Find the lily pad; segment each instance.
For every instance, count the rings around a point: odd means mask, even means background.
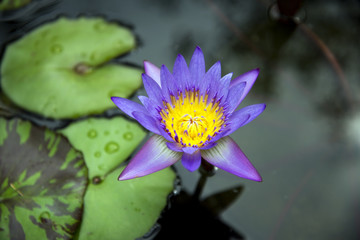
[[[74,150],[62,136],[45,129],[33,126],[28,122],[17,120],[8,121],[0,117],[0,239],[71,239],[79,224],[82,213],[83,196],[87,182],[87,170],[80,153]]]
[[[92,183],[89,186],[84,199],[84,213],[79,235],[79,240],[117,239],[128,240],[132,240],[142,236],[148,232],[157,220],[161,212],[167,203],[167,197],[173,188],[175,173],[169,168],[144,177],[125,181],[116,181],[123,168],[117,169],[111,173],[102,181],[96,184]]]
[[[141,70],[137,68],[108,62],[110,60],[135,48],[135,38],[131,31],[114,23],[110,23],[100,18],[87,18],[83,17],[75,19],[60,18],[56,21],[42,25],[7,47],[4,56],[1,69],[3,91],[13,102],[25,109],[51,118],[74,118],[84,115],[101,113],[105,110],[114,107],[110,99],[111,96],[129,97],[141,84]]]
[[[60,132],[66,136],[74,147],[82,152],[84,156],[86,164],[89,169],[89,178],[92,179],[95,177],[103,178],[106,174],[115,168],[121,163],[125,161],[141,142],[145,138],[146,133],[137,123],[126,120],[121,117],[115,117],[111,119],[90,118],[86,120],[75,122],[68,127],[60,131]]]

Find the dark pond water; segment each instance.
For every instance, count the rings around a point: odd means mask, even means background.
[[[179,231],[198,225],[198,234],[211,232],[218,227],[231,227],[234,236],[242,236],[247,239],[360,239],[360,113],[359,109],[360,73],[359,41],[360,37],[360,1],[304,1],[299,8],[296,1],[283,9],[281,14],[273,1],[262,0],[252,1],[219,0],[185,1],[166,0],[106,1],[78,1],[64,0],[33,15],[23,15],[22,21],[32,20],[25,29],[60,16],[98,15],[130,25],[138,38],[140,46],[121,60],[141,66],[143,60],[147,59],[158,65],[164,64],[171,67],[177,54],[181,53],[188,60],[197,44],[204,52],[208,68],[219,59],[222,64],[222,75],[233,71],[235,76],[259,66],[261,71],[257,82],[241,106],[265,102],[268,107],[259,118],[231,135],[263,176],[263,183],[258,183],[242,179],[220,170],[206,182],[202,198],[230,189],[234,193],[241,191],[235,200],[227,208],[220,211],[221,220],[210,227],[204,228],[205,219],[197,218],[199,223],[193,222],[191,213],[208,216],[197,208],[178,218]],[[184,190],[190,193],[194,192],[200,173],[189,173],[178,163],[176,167],[182,180]],[[1,43],[12,39],[16,22],[2,22],[0,26]],[[297,10],[295,14],[291,7]],[[224,206],[228,204],[225,199]]]

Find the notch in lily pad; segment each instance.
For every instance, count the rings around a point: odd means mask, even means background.
[[[2,86],[4,93],[17,105],[29,111],[51,118],[75,118],[86,115],[101,113],[108,109],[114,107],[109,97],[113,96],[130,97],[141,85],[141,69],[116,63],[111,60],[130,51],[136,47],[136,39],[130,30],[115,23],[108,22],[101,18],[91,18],[81,17],[77,19],[70,19],[62,17],[55,21],[40,26],[16,41],[7,46],[2,62],[1,70]]]

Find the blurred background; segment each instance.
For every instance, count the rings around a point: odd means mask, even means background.
[[[74,17],[81,16],[97,16],[129,26],[137,37],[138,48],[118,59],[122,62],[142,67],[143,60],[149,60],[159,66],[164,63],[171,69],[177,54],[181,54],[189,61],[196,46],[200,46],[203,50],[208,68],[219,59],[222,65],[222,76],[232,71],[235,76],[255,68],[260,68],[260,74],[254,86],[240,107],[265,102],[268,108],[254,121],[235,132],[232,136],[263,177],[263,182],[258,183],[242,179],[220,170],[207,181],[201,197],[205,198],[228,189],[236,192],[241,187],[241,192],[224,204],[224,208],[218,213],[222,223],[246,239],[360,239],[360,84],[360,54],[359,50],[360,28],[360,2],[355,0],[272,1],[262,0],[203,0],[193,1],[160,0],[104,1],[86,0],[38,1],[33,0],[39,5],[36,9],[28,9],[15,16],[1,15],[0,30],[0,44],[3,51],[6,44],[39,25],[62,16]],[[200,174],[187,172],[179,163],[176,168],[181,179],[183,190],[191,194],[195,189]],[[185,217],[177,220],[186,224]]]

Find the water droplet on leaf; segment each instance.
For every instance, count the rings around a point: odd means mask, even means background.
[[[129,141],[133,139],[133,133],[131,132],[127,132],[123,134],[123,137],[124,139]]]
[[[98,158],[101,156],[101,152],[98,151],[94,153],[94,156]]]
[[[105,147],[105,151],[110,154],[117,152],[119,150],[119,146],[116,142],[112,141],[108,143],[107,143]]]
[[[87,135],[88,137],[93,139],[93,138],[97,137],[97,133],[95,129],[92,129],[88,131]]]
[[[98,169],[100,170],[104,170],[105,168],[103,164],[99,164],[101,165],[98,165]]]
[[[63,47],[59,44],[54,44],[51,48],[51,52],[55,54],[58,54],[62,52],[63,51]]]

